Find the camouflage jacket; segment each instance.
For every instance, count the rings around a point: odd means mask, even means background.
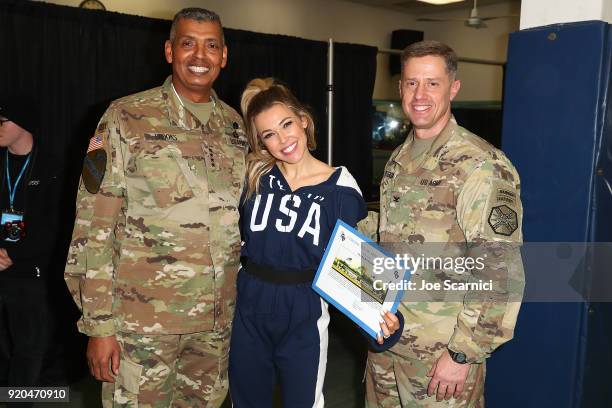
[[[410,301],[414,293],[406,291],[400,309],[406,320],[405,334],[426,333],[430,330],[445,331],[432,336],[437,339],[448,339],[448,346],[451,350],[465,353],[469,362],[482,362],[496,347],[512,338],[524,286],[524,275],[518,246],[522,243],[520,188],[519,175],[502,152],[450,120],[428,151],[415,159],[410,159],[409,151],[415,134],[410,134],[405,143],[396,149],[387,163],[381,184],[381,207],[379,230],[381,243],[421,244],[424,253],[443,250],[458,256],[475,258],[484,254],[486,267],[481,270],[475,268],[462,275],[451,276],[442,270],[422,270],[411,277],[415,286],[420,287],[421,281],[440,282],[447,280],[474,282],[480,280],[494,282],[494,290],[486,296],[473,297],[470,291],[446,293],[443,301],[429,300]],[[437,324],[436,329],[426,329],[428,324]]]
[[[173,91],[170,76],[162,86],[113,101],[100,121],[97,130],[107,155],[106,171],[97,194],[88,193],[81,180],[77,198],[77,214],[65,272],[66,283],[83,316],[78,323],[80,331],[90,336],[107,336],[118,332],[179,334],[223,328],[231,323],[235,301],[235,279],[239,265],[240,245],[238,204],[245,172],[244,158],[247,146],[241,117],[231,108],[213,96],[215,105],[208,123],[203,124],[184,107]]]

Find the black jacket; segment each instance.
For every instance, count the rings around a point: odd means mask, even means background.
[[[17,242],[10,242],[0,239],[0,248],[6,249],[14,265],[0,272],[0,279],[9,278],[39,278],[43,279],[49,277],[49,269],[57,253],[59,241],[58,236],[61,197],[63,193],[64,175],[60,163],[37,147],[35,140],[29,165],[20,183],[20,189],[25,188],[25,201],[24,216],[26,228],[25,237]],[[0,148],[0,174],[2,174],[0,190],[0,203],[4,212],[8,198],[6,175],[6,148]],[[16,194],[24,194],[23,190],[18,190]]]

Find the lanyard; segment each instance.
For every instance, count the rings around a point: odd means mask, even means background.
[[[8,148],[6,151],[6,161],[5,159],[6,166],[6,170],[8,186],[9,194],[9,199],[10,211],[14,211],[13,205],[17,187],[29,163],[30,159],[30,154],[28,154],[27,158],[13,186],[11,183],[11,179],[9,167],[9,161]]]

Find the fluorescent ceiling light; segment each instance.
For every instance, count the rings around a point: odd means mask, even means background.
[[[418,1],[431,4],[437,5],[441,5],[459,2],[464,1],[465,0],[416,0]]]

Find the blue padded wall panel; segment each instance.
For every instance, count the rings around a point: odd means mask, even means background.
[[[598,133],[596,127],[599,119],[602,89],[602,64],[607,60],[604,55],[608,24],[601,22],[586,22],[551,26],[512,33],[510,39],[506,72],[502,140],[503,149],[520,172],[523,203],[525,207],[524,224],[525,241],[587,241],[591,193],[593,182]]]
[[[612,364],[612,302],[598,302],[589,305],[586,357],[582,403],[582,407],[604,407],[612,405],[612,387],[608,384],[610,376],[610,368]],[[612,27],[608,31],[607,50],[604,55],[609,59],[603,66],[609,68],[602,73],[608,75],[607,82],[606,103],[601,107],[606,109],[605,115],[600,116],[602,138],[597,161],[592,211],[594,215],[592,219],[592,233],[594,242],[612,242],[612,82],[610,78],[612,74]],[[608,254],[599,262],[604,267],[596,270],[604,276],[595,276],[593,286],[606,287],[608,292],[612,291],[612,254]]]
[[[486,406],[496,408],[567,408],[574,407],[572,400],[575,394],[574,383],[579,345],[576,339],[568,339],[568,332],[573,336],[581,331],[581,308],[573,303],[525,303],[521,308],[514,339],[497,350],[488,361],[486,384]]]
[[[517,168],[521,177],[521,192],[524,209],[524,242],[588,242],[594,238],[592,225],[598,225],[598,211],[612,211],[612,206],[596,209],[595,201],[596,181],[596,165],[602,141],[603,110],[610,68],[607,46],[609,27],[605,22],[585,22],[542,27],[510,34],[505,83],[502,147]],[[524,303],[521,311],[514,338],[490,358],[486,389],[487,406],[495,407],[539,407],[571,408],[581,406],[588,345],[588,305],[584,303]],[[553,274],[550,270],[526,270],[526,285],[530,285],[530,274]]]

